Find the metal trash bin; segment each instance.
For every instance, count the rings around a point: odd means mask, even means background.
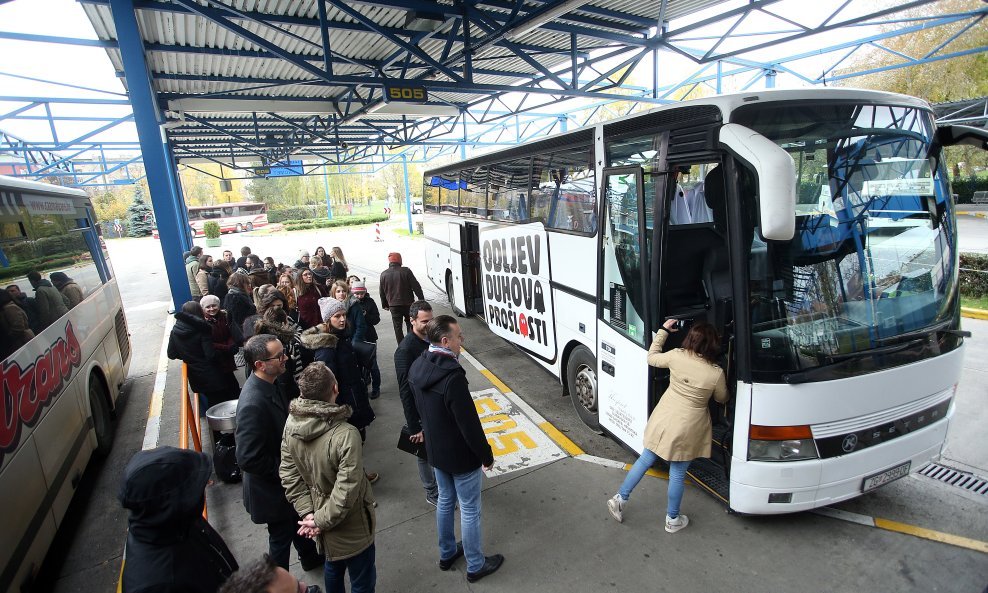
[[[214,471],[219,479],[224,482],[231,483],[239,482],[242,478],[241,471],[236,460],[236,444],[234,434],[236,427],[236,415],[238,400],[230,400],[210,407],[206,412],[206,417],[211,433],[213,444],[213,459]]]

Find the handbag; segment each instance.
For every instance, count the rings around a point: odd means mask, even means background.
[[[360,365],[368,369],[371,369],[376,358],[377,343],[353,340],[352,345]]]
[[[402,426],[399,436],[397,447],[398,449],[414,455],[424,460],[427,460],[427,454],[424,442],[420,443],[415,443],[410,440],[411,434],[407,426]]]

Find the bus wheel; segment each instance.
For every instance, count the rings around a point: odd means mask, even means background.
[[[96,375],[91,375],[89,389],[89,398],[92,414],[94,429],[97,439],[96,454],[102,457],[108,456],[112,448],[114,437],[111,414],[107,400],[107,394],[102,382]]]
[[[254,230],[253,224],[249,222],[246,226],[246,230],[249,232]]]
[[[570,356],[567,364],[566,375],[568,390],[578,415],[583,423],[594,432],[602,434],[599,422],[598,407],[598,396],[595,358],[589,350],[582,346],[578,346]]]
[[[235,231],[235,232],[240,233],[244,231],[243,225],[238,223],[236,226]]]

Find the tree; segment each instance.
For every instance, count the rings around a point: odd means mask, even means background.
[[[135,188],[133,201],[127,210],[128,218],[128,235],[131,237],[143,237],[151,235],[152,229],[154,225],[152,221],[153,217],[152,210],[149,205],[145,202],[143,185],[137,184]]]

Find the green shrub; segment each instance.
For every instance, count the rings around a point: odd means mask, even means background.
[[[951,180],[951,191],[958,195],[957,203],[971,203],[975,192],[978,191],[988,191],[988,178],[972,176],[957,178]]]
[[[267,210],[267,215],[269,223],[277,223],[289,221],[296,221],[309,220],[317,218],[326,218],[327,212],[325,204],[319,205],[310,205],[294,206],[272,209]]]
[[[207,221],[203,226],[203,232],[206,238],[213,239],[219,238],[221,234],[221,230],[219,224],[214,221]]]
[[[969,297],[979,297],[988,296],[988,255],[984,254],[964,253],[960,253],[960,266],[959,283],[961,295]]]
[[[374,223],[386,221],[389,218],[384,214],[372,214],[368,215],[341,217],[330,219],[311,220],[301,221],[289,221],[284,223],[285,229],[290,231],[295,230],[303,230],[338,227]]]

